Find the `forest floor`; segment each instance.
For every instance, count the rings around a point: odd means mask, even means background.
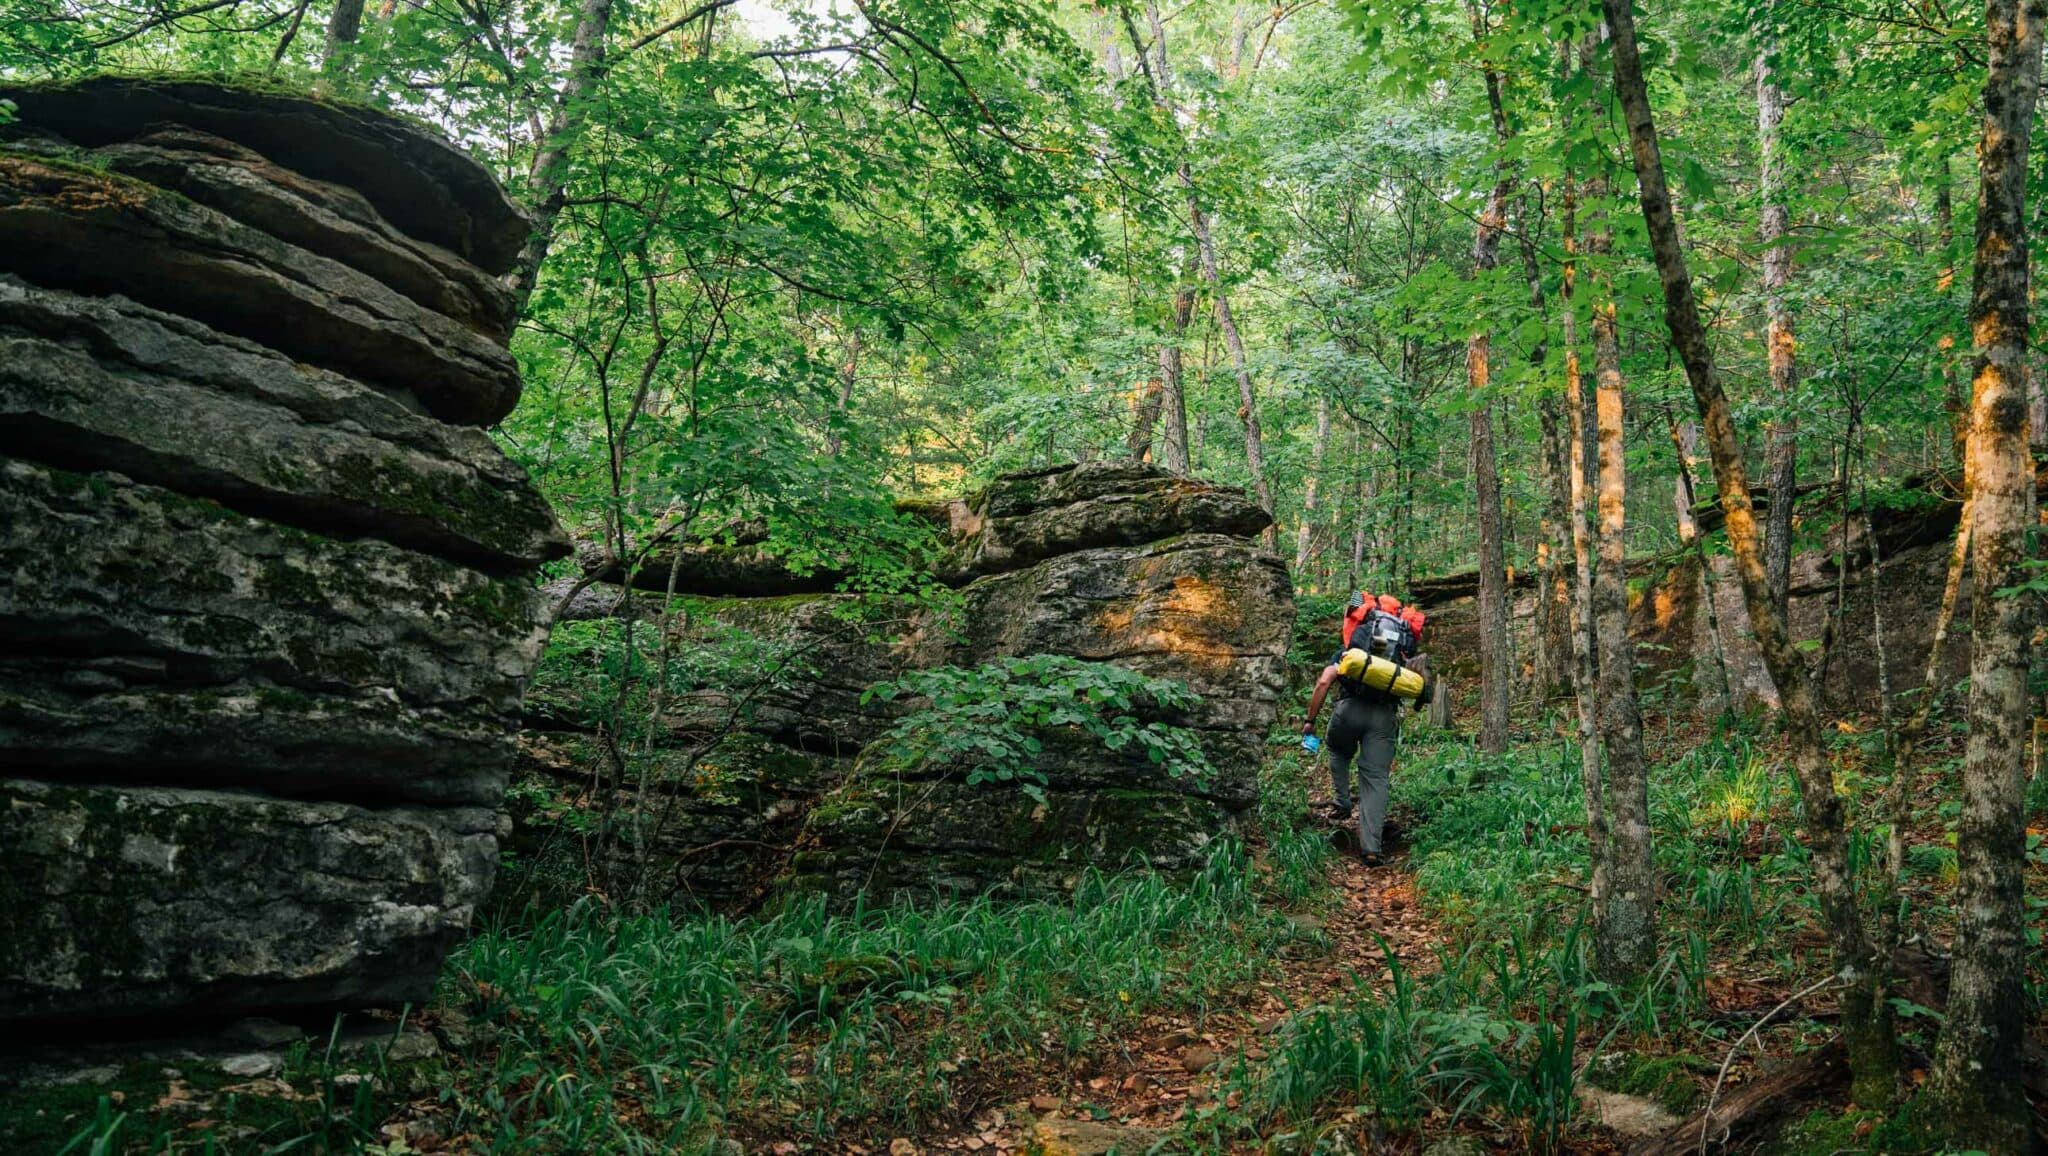
[[[1611,987],[1587,970],[1584,837],[1576,751],[1549,723],[1494,760],[1452,735],[1410,734],[1395,774],[1396,857],[1377,871],[1335,853],[1316,810],[1322,770],[1287,747],[1273,748],[1253,838],[1220,845],[1206,872],[1172,881],[1142,872],[1090,877],[1060,901],[968,900],[849,913],[803,903],[738,919],[663,911],[629,918],[589,902],[479,934],[452,957],[433,1005],[383,1020],[384,1042],[351,1052],[318,1033],[238,1060],[240,1076],[171,1057],[95,1068],[74,1083],[0,1092],[0,1150],[33,1153],[213,1152],[854,1154],[1188,1152],[1478,1155],[1494,1152],[1620,1153],[1698,1110],[1730,1057],[1721,1102],[1822,1065],[1835,1029],[1828,989],[1779,1005],[1828,974],[1797,836],[1797,804],[1775,739],[1740,729],[1716,733],[1676,711],[1649,726],[1663,958],[1640,982]],[[1905,887],[1923,955],[1937,966],[1947,933],[1958,736],[1934,740],[1917,796]],[[1888,1121],[1820,1080],[1795,1089],[1736,1151],[1785,1155],[1927,1151],[1888,1139]],[[1872,734],[1848,721],[1833,732],[1837,780],[1856,811],[1879,795]],[[1913,1064],[1924,1064],[1940,993],[1924,985],[1901,992],[1901,1039]],[[2048,852],[2035,837],[2028,889],[2038,935],[2048,906]],[[2048,789],[2036,789],[2032,826],[2048,826]],[[2037,958],[2031,997],[2039,1007],[2048,962]]]
[[[1241,1108],[1242,1093],[1231,1089],[1231,1077],[1267,1058],[1272,1038],[1285,1030],[1292,1015],[1338,1003],[1359,991],[1392,985],[1398,968],[1427,971],[1442,936],[1415,896],[1414,879],[1397,855],[1384,869],[1367,869],[1353,857],[1332,855],[1322,865],[1327,889],[1305,905],[1313,911],[1287,915],[1291,927],[1313,934],[1311,943],[1285,946],[1270,962],[1270,972],[1232,1001],[1197,1015],[1164,1012],[1145,1015],[1119,1038],[1105,1043],[1094,1062],[1027,1073],[1011,1087],[1008,1103],[971,1116],[960,1125],[893,1142],[889,1152],[1101,1152],[1112,1146],[1143,1152],[1171,1135],[1194,1111]],[[847,1148],[857,1156],[871,1149],[856,1143]]]

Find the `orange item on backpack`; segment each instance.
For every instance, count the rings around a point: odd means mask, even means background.
[[[1421,611],[1411,606],[1401,611],[1401,616],[1410,628],[1414,635],[1418,646],[1420,645],[1427,618]]]

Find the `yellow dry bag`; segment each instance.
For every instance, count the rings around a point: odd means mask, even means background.
[[[1345,651],[1338,664],[1340,675],[1357,681],[1371,689],[1389,693],[1412,703],[1425,689],[1425,681],[1422,675],[1406,668],[1387,658],[1370,655],[1358,648]]]

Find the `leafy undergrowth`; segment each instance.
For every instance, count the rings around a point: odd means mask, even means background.
[[[732,1152],[1029,1150],[1033,1116],[1119,1129],[1127,1148],[1188,1151],[1413,1151],[1455,1133],[1497,1151],[1624,1151],[1585,1089],[1598,1086],[1676,1116],[1699,1108],[1736,1041],[1728,1086],[1822,1044],[1832,1032],[1824,990],[1749,1031],[1786,997],[1827,973],[1796,833],[1797,802],[1773,748],[1753,736],[1654,734],[1660,752],[1652,786],[1664,955],[1644,980],[1622,988],[1597,981],[1588,968],[1585,838],[1576,749],[1561,740],[1527,744],[1504,759],[1483,759],[1453,737],[1412,735],[1394,783],[1407,846],[1396,870],[1372,873],[1331,857],[1319,825],[1304,821],[1321,772],[1290,753],[1271,761],[1254,842],[1222,844],[1198,877],[1091,876],[1070,900],[941,902],[927,907],[835,912],[812,902],[745,919],[663,913],[625,919],[591,903],[477,936],[451,959],[441,999],[420,1016],[452,1043],[436,1058],[360,1073],[303,1044],[275,1080],[192,1088],[180,1104],[160,1074],[123,1073],[120,1103],[99,1087],[45,1090],[32,1134],[73,1152],[252,1151]],[[1908,859],[1912,925],[1939,940],[1954,860],[1945,840],[1949,766],[1928,773]],[[1772,1141],[1774,1151],[1913,1151],[1887,1141],[1885,1120],[1838,1105],[1814,1105]],[[1853,811],[1867,810],[1880,788],[1861,735],[1842,730],[1836,769]],[[1902,1001],[1907,1049],[1925,1048],[1934,1013]],[[0,1113],[20,1119],[32,1106],[14,1099]]]

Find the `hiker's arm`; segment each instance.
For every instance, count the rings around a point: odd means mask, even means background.
[[[1309,734],[1313,732],[1316,720],[1319,715],[1328,690],[1338,677],[1338,668],[1334,663],[1325,667],[1316,683],[1309,706],[1307,718],[1302,733]]]

